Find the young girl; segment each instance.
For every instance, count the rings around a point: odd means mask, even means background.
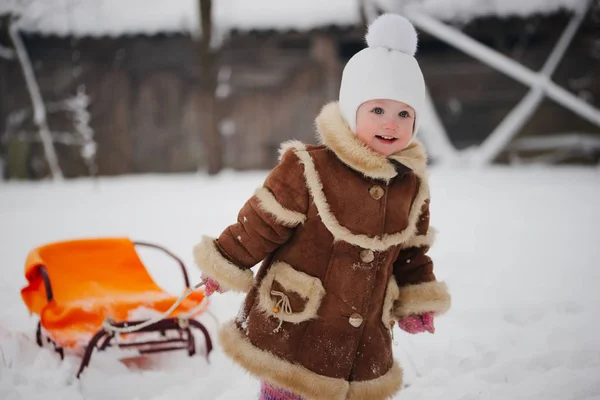
[[[396,321],[409,333],[434,332],[433,316],[443,313],[451,306],[446,284],[436,281],[431,260],[426,254],[433,241],[433,230],[429,228],[429,192],[426,174],[426,156],[422,145],[414,140],[426,92],[423,77],[415,57],[417,35],[413,26],[402,16],[388,14],[380,17],[370,26],[366,38],[369,47],[354,55],[343,71],[339,101],[325,106],[315,121],[321,145],[307,145],[294,140],[283,144],[279,163],[240,211],[237,223],[227,227],[217,239],[206,237],[194,248],[195,261],[202,270],[207,294],[232,290],[248,293],[237,318],[222,327],[219,337],[223,351],[248,371],[262,380],[260,399],[387,399],[402,388],[402,372],[392,356],[392,330]],[[262,261],[254,277],[251,268]]]

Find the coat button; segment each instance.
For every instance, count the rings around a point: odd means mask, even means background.
[[[376,200],[378,200],[382,198],[384,194],[384,189],[378,185],[373,185],[369,190],[369,192],[372,198]]]
[[[349,318],[349,322],[352,326],[357,328],[361,326],[363,322],[363,318],[360,314],[356,313],[353,313]]]
[[[363,249],[360,253],[360,257],[363,262],[368,263],[372,262],[374,259],[374,252],[371,250],[367,249]]]

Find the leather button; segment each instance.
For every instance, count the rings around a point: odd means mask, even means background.
[[[363,318],[360,314],[356,313],[353,313],[349,318],[349,322],[352,326],[357,328],[361,326],[363,322]]]
[[[371,250],[367,249],[363,249],[360,253],[360,257],[363,262],[368,263],[372,262],[374,259],[374,252]]]
[[[384,195],[385,193],[383,188],[378,185],[373,185],[369,190],[369,192],[372,198],[376,200],[377,200],[381,199]]]

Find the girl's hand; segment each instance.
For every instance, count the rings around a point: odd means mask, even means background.
[[[403,318],[399,320],[399,325],[401,329],[411,334],[415,334],[424,332],[428,332],[432,334],[435,332],[434,321],[434,312],[426,312],[426,313],[415,315],[410,315]]]
[[[207,276],[202,275],[201,280],[200,282],[204,284],[205,297],[206,296],[207,297],[211,296],[215,292],[219,293],[223,293],[227,290],[222,289],[217,281]]]

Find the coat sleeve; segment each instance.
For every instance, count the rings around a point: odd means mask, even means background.
[[[430,215],[429,210],[430,202],[427,198],[422,206],[416,226],[416,233],[408,242],[404,244],[394,264],[394,275],[399,288],[398,295],[394,303],[393,316],[398,319],[411,314],[419,314],[432,311],[437,315],[445,313],[450,307],[451,299],[446,284],[437,281],[433,270],[434,266],[432,260],[427,254],[434,240],[435,230],[429,226]]]
[[[194,248],[194,260],[204,274],[216,280],[223,289],[244,292],[249,291],[253,283],[252,267],[261,261],[278,247],[289,240],[295,228],[305,221],[309,202],[309,195],[304,178],[303,165],[291,149],[283,153],[278,164],[269,174],[264,183],[244,205],[238,213],[237,222],[229,226],[216,238],[205,236]]]

